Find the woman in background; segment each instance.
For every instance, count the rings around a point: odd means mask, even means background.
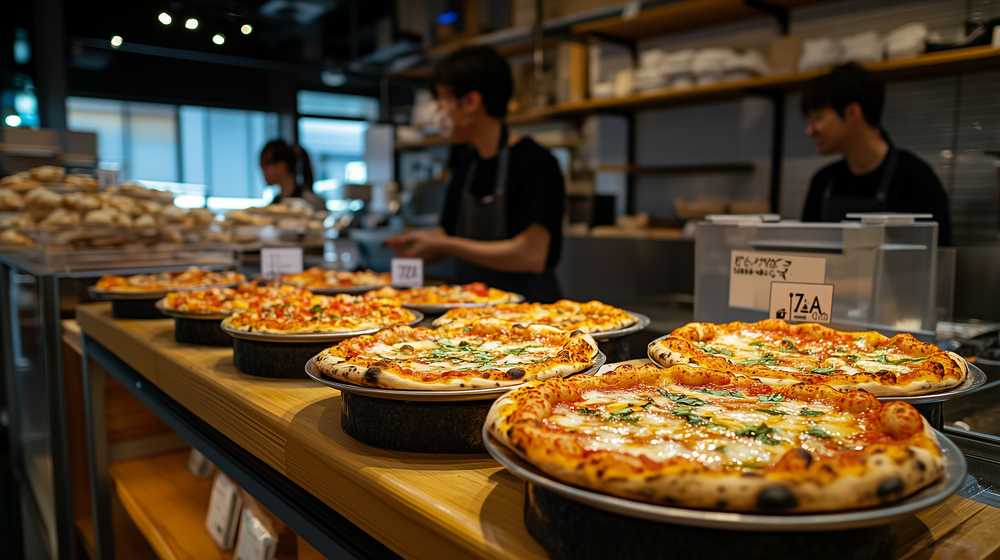
[[[278,186],[280,190],[273,199],[272,204],[287,202],[291,199],[298,199],[303,201],[315,210],[325,210],[325,201],[313,192],[313,172],[309,157],[305,150],[298,146],[294,146],[281,139],[275,139],[265,144],[260,155],[260,165],[265,181],[269,185]]]

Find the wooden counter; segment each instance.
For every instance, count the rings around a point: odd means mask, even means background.
[[[77,318],[85,334],[99,342],[175,400],[398,553],[409,558],[542,558],[545,553],[526,531],[522,521],[523,484],[485,455],[437,455],[391,452],[359,444],[340,431],[340,393],[309,381],[267,380],[245,376],[234,370],[229,349],[181,345],[174,342],[172,320],[113,320],[107,304],[81,306]],[[1000,520],[1000,510],[964,498],[956,497],[897,524],[897,557],[946,557],[961,551],[964,558],[985,558],[1000,551],[1000,535],[995,529]]]

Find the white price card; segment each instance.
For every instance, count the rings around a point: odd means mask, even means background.
[[[227,550],[233,547],[241,504],[242,500],[237,487],[224,475],[220,473],[215,478],[212,488],[206,522],[206,527],[212,538],[221,549]]]
[[[730,255],[729,307],[767,311],[770,294],[771,282],[792,282],[825,283],[826,259],[819,257],[812,257],[733,250]]]
[[[268,278],[286,274],[295,274],[303,271],[303,251],[301,247],[286,247],[282,248],[261,248],[261,275]]]
[[[393,258],[391,262],[391,282],[394,287],[423,287],[423,261],[420,259],[404,258]]]
[[[270,532],[249,508],[244,508],[241,518],[239,533],[233,558],[237,560],[272,560],[274,556],[276,545],[274,536]]]
[[[833,289],[833,284],[821,284],[786,282],[772,282],[770,289],[769,317],[794,322],[830,323],[832,315]]]

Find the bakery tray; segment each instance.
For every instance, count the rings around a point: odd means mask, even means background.
[[[363,330],[328,333],[277,334],[271,333],[247,332],[232,328],[227,325],[223,324],[221,329],[236,339],[261,342],[296,344],[306,344],[334,342],[357,336],[373,334],[386,327],[375,327]],[[416,325],[424,319],[423,314],[418,311],[410,310],[415,315],[415,319],[407,324],[411,326]]]
[[[483,442],[488,453],[515,476],[532,485],[545,489],[571,501],[624,517],[652,521],[658,524],[678,525],[735,531],[772,532],[826,532],[879,526],[918,512],[943,501],[957,491],[965,479],[967,468],[965,459],[958,447],[942,433],[935,431],[938,443],[942,449],[945,465],[943,477],[932,485],[898,502],[884,507],[842,512],[780,515],[752,514],[691,509],[651,504],[605,494],[581,488],[556,480],[535,467],[491,436],[484,424],[483,429]]]
[[[519,303],[523,302],[525,298],[519,294],[514,294],[513,301],[508,301],[496,303],[458,303],[436,304],[419,304],[403,303],[402,306],[428,315],[439,315],[453,309],[489,307],[495,305],[510,303]]]
[[[604,341],[622,337],[642,331],[650,324],[650,318],[643,314],[630,311],[626,311],[636,319],[635,323],[627,327],[612,330],[589,333],[596,341]]]
[[[316,381],[345,393],[378,399],[417,402],[453,402],[494,400],[500,396],[520,386],[519,385],[491,388],[456,390],[412,390],[390,389],[363,386],[331,379],[322,375],[318,369],[313,358],[308,361],[305,367],[306,374]],[[598,352],[594,359],[594,363],[587,369],[571,375],[588,375],[596,373],[606,361],[606,357],[602,352]]]

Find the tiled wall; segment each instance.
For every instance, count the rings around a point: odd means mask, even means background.
[[[889,83],[884,125],[897,144],[917,153],[933,166],[950,194],[956,241],[961,244],[990,243],[1000,239],[1000,169],[997,158],[984,152],[1000,150],[1000,71],[988,71],[948,77]],[[669,175],[643,176],[638,179],[637,208],[659,217],[672,217],[674,199],[713,196],[739,199],[768,198],[772,106],[766,99],[750,99],[648,111],[638,115],[637,162],[643,164],[754,161],[756,171],[738,174]],[[793,11],[791,32],[802,37],[839,37],[872,29],[883,33],[908,22],[925,22],[932,32],[958,33],[966,21],[1000,16],[1000,0],[938,0],[902,1],[849,0],[823,3]],[[812,143],[805,135],[797,94],[787,98],[781,213],[788,217],[799,217],[811,174],[830,159],[817,156]],[[668,49],[717,45],[765,48],[778,33],[773,23],[763,19],[672,35],[645,42],[641,48],[658,47]],[[619,55],[610,52],[604,56],[610,66],[620,62]]]

